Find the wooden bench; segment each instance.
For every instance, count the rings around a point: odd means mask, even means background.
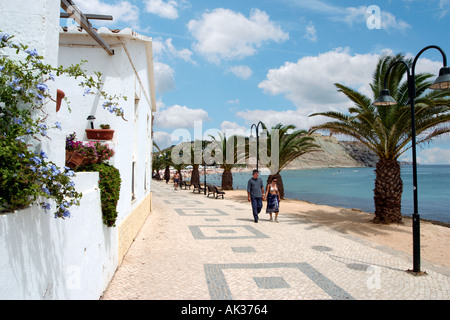
[[[210,194],[214,194],[212,195],[215,196],[215,191],[214,186],[213,186],[209,184],[205,185],[207,186],[208,192],[207,196],[208,198]]]
[[[194,194],[197,190],[199,194],[206,189],[203,187],[200,186],[202,185],[194,183],[193,186],[194,187],[193,192]]]
[[[224,199],[224,196],[225,192],[223,191],[219,191],[217,187],[215,185],[214,188],[216,194],[216,198],[217,200],[219,196],[222,196],[222,199]]]
[[[191,185],[189,182],[189,184],[185,181],[181,181],[179,185],[180,185],[180,190],[181,188],[182,190],[183,186],[186,191],[188,187],[190,190]]]

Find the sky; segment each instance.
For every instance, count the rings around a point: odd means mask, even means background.
[[[334,1],[328,0],[88,0],[74,0],[83,12],[112,15],[115,20],[108,22],[90,20],[94,27],[124,28],[128,27],[153,39],[157,108],[154,123],[154,140],[162,148],[201,136],[216,135],[217,131],[249,135],[251,125],[262,121],[269,127],[278,123],[293,124],[299,129],[306,130],[327,120],[322,117],[309,117],[311,113],[335,110],[346,112],[351,105],[348,99],[336,90],[335,83],[341,83],[372,97],[369,85],[379,57],[387,53],[403,53],[411,57],[416,56],[421,49],[429,45],[438,45],[450,56],[450,0]],[[418,164],[450,164],[450,137],[447,135],[418,148]],[[425,72],[437,74],[442,66],[442,55],[436,50],[427,50],[416,65],[416,73]],[[408,150],[399,160],[412,160]]]

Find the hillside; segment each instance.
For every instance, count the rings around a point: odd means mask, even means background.
[[[315,140],[315,143],[321,147],[320,151],[318,151],[304,155],[294,160],[286,169],[301,169],[312,168],[335,167],[374,167],[379,159],[374,152],[358,141],[340,141],[334,137],[324,136],[317,134],[312,134]],[[184,144],[193,142],[183,142],[177,145],[177,150],[182,150]],[[162,150],[163,153],[172,149],[174,146]],[[255,163],[256,159],[250,159],[249,163]]]
[[[291,169],[315,168],[324,167],[374,167],[378,161],[378,157],[374,152],[358,141],[340,141],[334,137],[324,136],[317,134],[313,134],[316,144],[320,146],[322,150],[304,155],[292,161],[288,168]]]

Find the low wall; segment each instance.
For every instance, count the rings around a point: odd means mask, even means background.
[[[60,219],[55,219],[51,213],[47,214],[37,206],[32,207],[9,214],[0,214],[0,299],[98,299],[105,289],[112,278],[118,264],[117,229],[106,227],[102,221],[100,198],[100,192],[98,186],[98,173],[94,172],[76,173],[74,180],[77,190],[83,193],[80,206],[71,208],[71,217],[64,220]]]

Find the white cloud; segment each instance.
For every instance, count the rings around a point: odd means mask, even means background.
[[[422,150],[418,150],[417,162],[420,164],[450,164],[450,149],[445,149],[437,147]],[[408,160],[412,157],[409,155],[405,155],[406,159]]]
[[[235,66],[229,67],[227,71],[232,73],[239,78],[246,80],[250,78],[252,76],[253,72],[251,68],[247,66],[243,65],[238,65],[240,66]]]
[[[305,38],[311,41],[316,42],[317,40],[317,32],[315,28],[315,27],[311,21],[306,28],[306,31]]]
[[[154,122],[155,127],[164,128],[194,128],[194,121],[210,121],[208,114],[205,110],[201,109],[193,109],[185,106],[175,105],[165,109],[161,109],[155,113]]]
[[[373,53],[363,54],[352,54],[349,49],[338,48],[334,50],[314,56],[303,57],[296,62],[287,62],[278,68],[269,70],[265,79],[258,85],[265,93],[275,95],[282,95],[296,106],[297,110],[249,110],[237,112],[236,116],[245,120],[247,124],[256,123],[260,120],[270,126],[280,123],[296,125],[299,129],[306,129],[330,120],[322,116],[310,117],[309,114],[334,110],[347,112],[352,103],[343,93],[338,92],[335,83],[341,83],[373,99],[371,87],[372,76],[380,56],[390,53],[390,50],[383,50],[378,54]],[[426,72],[437,74],[442,63],[423,58],[418,61],[416,74]],[[407,53],[406,57],[413,56]]]
[[[246,124],[250,126],[252,124],[261,121],[269,128],[279,123],[286,125],[291,124],[295,125],[299,129],[308,130],[312,126],[320,124],[324,122],[322,117],[308,117],[308,114],[304,114],[301,110],[286,110],[282,111],[278,110],[248,110],[244,111],[240,111],[236,113],[236,116],[241,118],[245,120]]]
[[[239,105],[240,104],[240,100],[238,98],[236,99],[226,101],[226,104],[235,104]]]
[[[298,1],[291,0],[291,2],[299,7],[313,11],[328,16],[330,20],[342,22],[351,25],[358,24],[366,27],[366,20],[368,16],[366,12],[367,8],[366,6],[350,7],[346,7],[335,5],[330,5],[320,0]],[[381,24],[381,28],[387,31],[391,31],[395,30],[400,31],[404,31],[412,27],[406,22],[397,18],[391,13],[386,11],[381,7],[381,14],[380,18]]]
[[[163,131],[155,131],[153,134],[153,139],[160,149],[163,149],[171,145],[172,145],[171,138],[171,134]]]
[[[154,38],[153,41],[153,51],[155,57],[160,58],[166,55],[167,56],[181,59],[187,62],[192,62],[190,63],[197,64],[192,59],[192,51],[186,48],[178,49],[174,46],[172,42],[173,42],[172,38],[169,38],[164,41],[160,38]]]
[[[348,99],[341,93],[336,91],[335,83],[341,83],[351,87],[357,90],[361,90],[365,93],[369,93],[369,84],[372,79],[372,74],[378,61],[379,55],[373,54],[350,54],[349,49],[338,48],[338,49],[314,56],[308,56],[300,59],[295,63],[291,62],[287,62],[282,66],[277,69],[270,69],[265,80],[257,85],[266,92],[273,95],[284,94],[287,99],[293,102],[296,107],[302,110],[303,114],[311,113],[321,111],[328,110],[332,107],[342,108],[348,106]]]
[[[192,51],[189,51],[191,50],[185,48],[180,50],[176,49],[172,43],[172,39],[171,38],[167,38],[165,42],[167,49],[172,56],[176,57],[188,62],[195,63],[192,59],[191,57],[192,55]]]
[[[145,9],[147,12],[155,14],[161,17],[170,19],[174,19],[178,18],[178,4],[176,1],[170,0],[165,2],[161,0],[147,0],[143,2],[145,3]]]
[[[253,9],[250,13],[249,19],[242,14],[228,9],[219,8],[212,11],[208,11],[202,15],[201,19],[189,21],[188,26],[189,30],[196,40],[193,46],[196,51],[203,55],[209,60],[213,62],[219,62],[222,60],[228,60],[241,59],[256,54],[257,50],[264,42],[271,41],[279,42],[287,40],[289,37],[288,33],[283,32],[280,27],[274,24],[266,13],[258,9]]]
[[[84,13],[96,14],[109,15],[113,16],[113,22],[107,21],[95,20],[95,24],[109,24],[114,23],[114,21],[122,21],[137,24],[139,17],[139,8],[131,3],[130,1],[121,1],[114,4],[110,4],[100,0],[77,0],[76,4],[80,9]]]
[[[440,7],[439,19],[441,19],[445,17],[450,10],[450,0],[440,0],[439,3],[439,9]]]
[[[225,133],[231,133],[239,135],[247,136],[249,135],[250,131],[249,127],[244,127],[240,125],[235,122],[227,121],[223,121],[221,125],[221,131]]]
[[[162,62],[154,61],[154,69],[155,81],[156,91],[159,95],[169,91],[174,90],[175,88],[174,70],[168,65]]]

